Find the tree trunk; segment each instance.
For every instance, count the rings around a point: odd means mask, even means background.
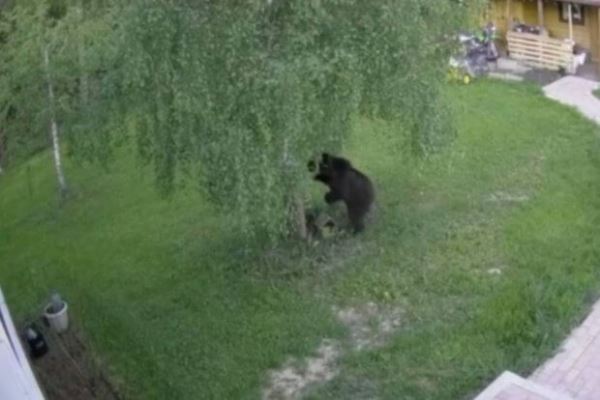
[[[290,197],[292,212],[292,222],[296,235],[301,239],[305,241],[308,237],[306,222],[306,214],[303,199],[300,192],[297,190],[292,193],[291,199]],[[289,163],[289,141],[286,137],[283,142],[282,157],[282,164],[286,167]]]
[[[46,75],[48,91],[48,96],[50,119],[50,130],[52,141],[54,164],[57,176],[60,197],[62,199],[66,196],[68,189],[62,165],[60,149],[60,143],[58,126],[56,121],[55,100],[54,90],[50,74],[49,57],[47,46],[43,51],[44,64]]]
[[[8,160],[7,159],[7,140],[4,129],[0,125],[0,174],[2,174],[4,169],[6,166]]]
[[[305,210],[304,203],[300,195],[296,194],[294,197],[294,212],[295,226],[298,237],[303,240],[307,240],[308,236],[306,222],[306,214]]]

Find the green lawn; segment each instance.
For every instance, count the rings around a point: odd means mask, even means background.
[[[595,96],[599,98],[600,100],[600,89],[598,89],[593,92]]]
[[[291,356],[310,356],[324,337],[342,342],[338,377],[307,392],[309,399],[466,399],[506,368],[524,374],[548,356],[568,330],[580,320],[600,287],[600,145],[596,127],[573,111],[547,100],[532,86],[483,81],[469,86],[452,86],[448,91],[454,105],[459,134],[454,143],[424,164],[409,159],[389,141],[394,131],[381,122],[358,120],[346,154],[376,181],[379,202],[376,223],[363,235],[319,244],[312,255],[298,253],[258,257],[244,254],[218,214],[193,189],[181,191],[170,200],[161,200],[155,193],[150,175],[127,157],[120,156],[109,173],[68,163],[68,173],[77,196],[65,206],[57,209],[51,165],[47,155],[40,155],[0,179],[0,283],[17,318],[25,318],[37,309],[50,289],[58,288],[70,302],[76,319],[82,323],[96,350],[106,361],[129,399],[258,399],[269,369],[278,367]],[[382,347],[355,352],[350,343],[350,333],[337,319],[331,307],[359,306],[370,301],[402,310],[401,325]]]

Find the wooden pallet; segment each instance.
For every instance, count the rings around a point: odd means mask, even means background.
[[[547,36],[528,33],[514,32],[507,32],[508,49],[511,57],[537,68],[553,70],[564,69],[571,72],[574,67],[574,56],[573,51],[574,43],[570,41],[553,38]]]

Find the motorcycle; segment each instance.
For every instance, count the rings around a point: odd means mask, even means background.
[[[494,24],[490,22],[486,26],[482,31],[482,35],[479,39],[481,46],[485,47],[487,60],[490,62],[495,62],[499,58],[499,54],[495,42],[497,38],[496,36],[497,30]]]
[[[464,33],[458,35],[458,39],[460,51],[450,59],[450,69],[449,76],[451,80],[459,80],[466,84],[470,83],[473,78],[484,76],[489,73],[489,62],[493,62],[497,60],[499,56],[495,43],[496,27],[490,22],[479,35]]]

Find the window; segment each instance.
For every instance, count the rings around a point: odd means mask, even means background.
[[[573,24],[584,25],[584,5],[571,3],[571,8],[572,18]],[[558,2],[559,10],[559,18],[561,22],[567,22],[567,24],[569,20],[568,11],[568,2]]]

